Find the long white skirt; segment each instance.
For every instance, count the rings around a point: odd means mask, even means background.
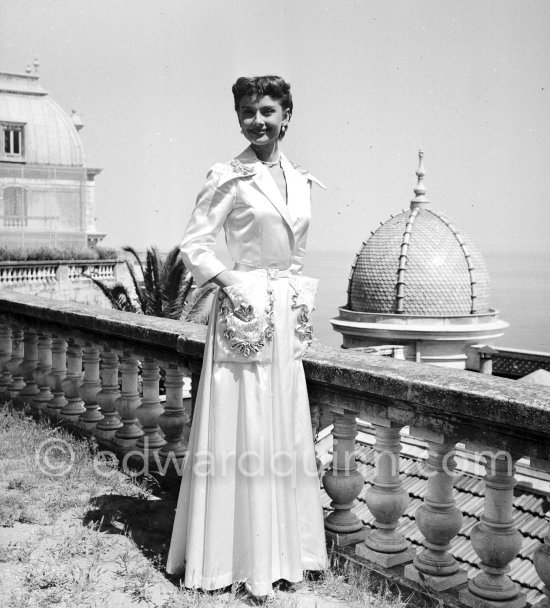
[[[272,582],[281,579],[296,583],[302,579],[304,570],[325,569],[327,561],[319,483],[316,468],[308,398],[302,362],[293,355],[294,326],[288,282],[284,277],[271,282],[274,294],[274,319],[273,358],[271,364],[213,362],[213,332],[217,312],[214,304],[207,335],[204,359],[194,412],[187,459],[184,467],[166,571],[175,574],[185,572],[184,583],[186,587],[214,590],[244,581],[254,595],[270,594]]]

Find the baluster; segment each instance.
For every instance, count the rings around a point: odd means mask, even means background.
[[[481,560],[480,567],[483,571],[468,583],[468,588],[459,592],[459,600],[468,606],[486,608],[502,605],[507,608],[520,608],[526,605],[526,596],[519,591],[519,586],[509,578],[510,563],[516,556],[521,548],[522,536],[514,527],[512,514],[513,504],[513,490],[516,484],[515,476],[515,458],[509,452],[483,452],[485,459],[485,491],[484,512],[479,523],[474,526],[471,533],[471,543],[476,553]]]
[[[48,404],[53,397],[48,380],[48,377],[51,372],[52,366],[52,339],[47,335],[40,335],[38,342],[38,361],[36,377],[37,380],[38,394],[34,396],[33,405],[34,409],[40,412],[46,410]]]
[[[84,405],[79,393],[80,387],[83,381],[82,362],[82,348],[70,339],[67,351],[67,373],[65,378],[62,382],[62,386],[65,397],[67,401],[66,405],[62,407],[59,413],[61,419],[69,421],[72,424],[76,423],[81,414],[86,411]]]
[[[115,436],[115,432],[123,426],[117,413],[115,403],[120,396],[118,377],[119,367],[120,367],[117,353],[113,352],[107,346],[101,355],[101,374],[102,386],[100,391],[96,394],[96,399],[103,417],[97,424],[96,429],[97,436],[108,441],[112,440]]]
[[[189,434],[190,414],[184,409],[183,398],[183,380],[184,370],[173,363],[165,370],[166,374],[165,378],[166,398],[164,411],[158,418],[159,425],[165,435],[164,439],[166,443],[159,449],[159,454],[164,461],[168,460],[181,470],[181,464],[185,455]]]
[[[53,419],[59,419],[61,411],[68,403],[63,390],[63,383],[67,374],[67,342],[63,339],[55,336],[52,340],[52,369],[47,378],[48,383],[52,392],[53,396],[47,407],[47,412]]]
[[[366,532],[360,519],[352,511],[355,501],[364,485],[364,478],[357,469],[355,458],[355,440],[357,433],[356,413],[344,411],[344,413],[335,413],[333,423],[333,459],[331,467],[323,476],[323,484],[326,492],[332,500],[331,505],[333,510],[325,520],[325,526],[327,537],[341,547],[347,546],[364,540]]]
[[[414,429],[414,436],[425,439],[428,444],[428,459],[426,465],[428,474],[427,491],[423,504],[415,512],[416,523],[424,537],[424,549],[414,558],[414,562],[405,566],[404,575],[408,578],[440,591],[465,583],[468,579],[466,571],[460,568],[458,563],[449,552],[451,540],[457,535],[462,526],[462,513],[456,508],[453,493],[454,473],[456,466],[454,446],[456,442],[447,437],[422,429]]]
[[[154,455],[165,442],[159,434],[158,420],[163,411],[163,408],[159,398],[159,383],[160,377],[158,364],[152,359],[146,358],[142,365],[143,396],[141,405],[137,408],[136,413],[142,427],[144,433],[137,441],[136,448],[143,451],[146,459],[152,459]]]
[[[317,437],[319,431],[320,419],[320,407],[319,403],[315,402],[310,402],[310,415],[311,419],[312,431],[313,440],[315,441]]]
[[[23,376],[19,368],[22,363],[24,354],[24,331],[18,327],[13,328],[12,341],[12,355],[10,360],[8,363],[8,369],[11,379],[10,383],[7,389],[8,395],[7,394],[8,399],[15,399],[18,395],[20,390],[24,387]]]
[[[399,474],[399,455],[401,450],[400,433],[400,426],[396,426],[393,422],[387,421],[387,426],[374,423],[376,432],[375,453],[375,466],[376,474],[374,478],[373,485],[367,493],[365,498],[368,508],[375,517],[375,523],[376,529],[368,532],[364,543],[356,546],[356,553],[369,560],[378,563],[387,568],[412,561],[415,555],[414,549],[410,547],[409,543],[396,529],[399,524],[399,520],[407,508],[409,501],[409,495],[403,487]],[[386,425],[386,420],[381,423]]]
[[[141,401],[138,391],[138,379],[139,361],[128,352],[125,352],[122,361],[122,389],[121,396],[116,400],[115,405],[117,411],[121,417],[122,425],[115,433],[114,442],[122,452],[130,452],[135,446],[137,439],[143,435],[143,431],[139,428],[136,416],[136,410]]]
[[[12,395],[14,403],[22,407],[26,404],[32,404],[34,400],[34,396],[39,393],[36,382],[36,371],[38,360],[38,336],[35,330],[30,329],[25,331],[24,338],[24,353],[23,360],[19,367],[19,373],[21,374],[24,385],[20,389],[17,395]]]
[[[539,577],[544,583],[543,593],[547,596],[532,607],[535,608],[550,608],[550,512],[546,512],[546,517],[548,524],[548,533],[544,539],[543,543],[539,545],[535,551],[533,558],[535,569]],[[550,462],[546,461],[537,461],[531,460],[531,466],[536,469],[541,469],[550,472]]]
[[[322,468],[322,464],[320,460],[317,455],[317,452],[315,444],[319,432],[320,422],[320,405],[316,402],[310,402],[310,413],[312,429],[312,435],[314,444],[314,448],[316,464],[318,475],[321,475]]]
[[[84,404],[85,410],[78,419],[78,425],[87,430],[94,431],[98,422],[102,420],[103,416],[99,410],[99,405],[97,401],[97,394],[101,388],[99,373],[99,348],[87,343],[83,350],[84,381],[79,389],[79,395]]]
[[[11,383],[11,374],[9,370],[8,365],[12,355],[12,333],[11,328],[7,323],[0,326],[0,402],[3,402],[9,398],[8,388]]]

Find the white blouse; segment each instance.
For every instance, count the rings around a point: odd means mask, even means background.
[[[198,196],[196,204],[184,234],[181,249],[183,260],[200,286],[227,268],[215,255],[214,250],[217,235],[223,225],[228,249],[234,262],[257,268],[267,268],[290,269],[293,274],[301,273],[310,218],[310,193],[312,181],[325,188],[318,180],[305,170],[290,162],[281,153],[281,165],[287,184],[287,205],[269,171],[258,159],[250,146],[229,163],[218,163],[209,170],[206,182]]]

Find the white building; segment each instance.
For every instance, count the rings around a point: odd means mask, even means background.
[[[427,198],[423,182],[424,172],[421,152],[418,172],[418,184],[409,209],[391,217],[377,229],[363,245],[357,256],[350,275],[347,305],[340,308],[338,317],[331,320],[334,329],[343,334],[343,348],[376,347],[387,345],[403,345],[405,359],[464,369],[466,365],[468,346],[478,344],[491,345],[495,338],[502,336],[507,323],[498,319],[498,311],[489,306],[489,276],[482,255],[470,239],[443,214],[433,208]]]
[[[25,249],[43,246],[68,246],[78,249],[96,243],[106,235],[96,232],[94,202],[94,178],[102,170],[85,167],[82,145],[78,132],[84,125],[74,110],[71,118],[41,86],[37,74],[0,73],[0,120],[1,136],[0,159],[0,245]]]

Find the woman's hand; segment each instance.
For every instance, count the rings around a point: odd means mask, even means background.
[[[229,270],[226,269],[221,272],[210,280],[220,287],[224,288],[241,282],[240,278]]]

